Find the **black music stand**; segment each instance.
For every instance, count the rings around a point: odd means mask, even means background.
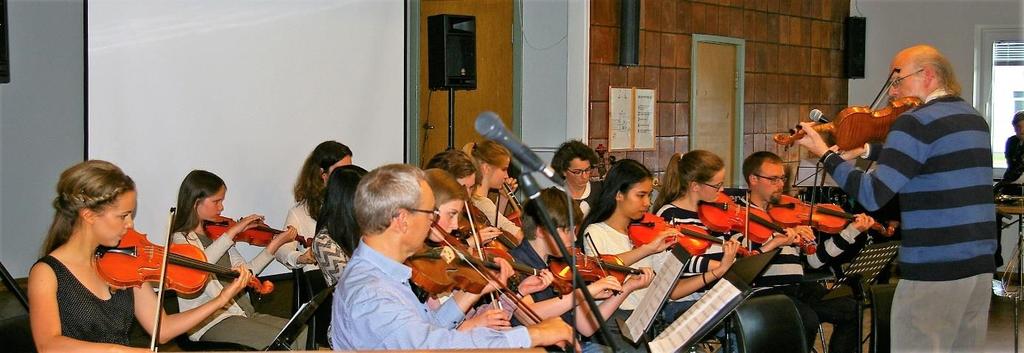
[[[843,275],[821,300],[827,300],[852,294],[856,300],[861,300],[865,297],[862,288],[875,283],[882,270],[894,260],[900,246],[901,242],[895,241],[867,245],[849,264],[843,268]]]
[[[322,290],[308,302],[303,304],[281,330],[269,346],[264,351],[277,350],[291,350],[291,346],[301,333],[302,329],[312,316],[315,314],[316,310],[334,289],[333,285]]]
[[[16,281],[7,270],[5,266],[0,261],[0,277],[2,277],[4,284],[7,288],[19,301],[27,312],[29,308],[28,305],[27,298],[24,293],[18,285]]]

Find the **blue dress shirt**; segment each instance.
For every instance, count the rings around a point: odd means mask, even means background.
[[[520,326],[504,331],[480,327],[464,332],[455,329],[465,316],[453,299],[447,301],[435,311],[431,311],[425,304],[420,302],[409,287],[412,269],[385,256],[361,241],[341,275],[333,297],[331,334],[333,349],[339,350],[502,348],[524,348],[532,346],[527,328]]]

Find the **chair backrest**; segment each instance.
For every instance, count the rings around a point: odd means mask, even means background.
[[[740,352],[768,353],[772,352],[799,353],[807,353],[809,350],[805,336],[802,320],[796,307],[790,298],[783,295],[769,295],[749,299],[738,307],[736,314],[737,329]]]
[[[896,287],[896,284],[882,284],[870,286],[870,293],[871,301],[870,305],[871,311],[871,353],[888,353],[890,350],[890,317],[893,298]]]

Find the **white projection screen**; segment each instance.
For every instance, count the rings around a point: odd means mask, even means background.
[[[252,213],[264,214],[270,226],[281,227],[293,199],[291,191],[303,160],[316,145],[325,140],[337,140],[353,148],[355,163],[368,169],[387,163],[403,163],[404,139],[404,2],[399,0],[287,0],[256,1],[226,0],[89,0],[87,6],[87,146],[88,158],[108,160],[118,165],[136,181],[139,193],[135,226],[155,243],[163,244],[168,225],[168,209],[174,205],[180,181],[192,169],[204,169],[221,176],[229,187],[223,215],[236,218]],[[238,246],[247,259],[262,249],[245,244]],[[284,267],[276,263],[263,274],[283,272]]]

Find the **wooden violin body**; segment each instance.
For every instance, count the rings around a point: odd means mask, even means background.
[[[884,141],[894,121],[902,114],[908,110],[921,104],[921,100],[915,97],[904,97],[893,101],[887,107],[877,110],[872,110],[868,107],[856,106],[847,107],[838,114],[836,121],[815,125],[814,130],[820,133],[832,135],[836,146],[845,151],[861,147],[867,142],[878,141]],[[778,145],[791,146],[806,134],[798,127],[789,134],[777,134],[772,138]]]
[[[681,236],[677,236],[666,238],[666,241],[675,241],[692,255],[697,255],[704,254],[712,244],[724,244],[723,240],[717,237],[712,236],[702,228],[692,224],[680,224],[670,225],[660,217],[651,213],[645,213],[641,220],[632,222],[629,227],[629,236],[635,247],[643,245],[651,242],[655,239],[666,229],[675,229],[681,233]],[[737,252],[741,256],[748,256],[749,250],[741,247]]]
[[[145,282],[158,282],[161,274],[164,247],[149,242],[144,235],[130,228],[123,237],[116,248],[100,248],[97,252],[97,269],[101,277],[113,287],[120,288],[136,287]],[[208,263],[203,250],[190,244],[171,244],[168,263],[166,287],[182,294],[195,294],[202,290],[211,276],[211,273],[233,278],[239,275],[235,270]],[[261,294],[271,293],[274,285],[269,281],[261,283],[254,275],[247,285]]]
[[[784,233],[785,229],[774,221],[767,211],[754,207],[741,207],[725,194],[721,192],[714,202],[701,202],[698,209],[699,217],[704,225],[714,232],[726,232],[731,231],[744,233],[749,240],[762,245],[769,240],[774,233]],[[816,244],[811,241],[805,241],[799,244],[806,254],[816,254]]]
[[[580,248],[575,248],[575,265],[583,281],[588,283],[596,281],[609,276],[615,277],[620,283],[624,282],[628,275],[638,275],[643,273],[640,270],[627,266],[616,255],[602,255],[599,257],[588,256],[583,253]],[[573,277],[571,269],[565,261],[559,258],[552,258],[549,263],[549,267],[555,278],[566,282],[571,283]]]
[[[831,234],[838,234],[857,216],[846,212],[840,206],[833,204],[815,204],[813,214],[810,205],[792,196],[784,195],[774,202],[768,211],[772,218],[781,225],[789,227],[800,225],[808,225],[820,231]],[[891,237],[895,230],[895,226],[884,227],[875,221],[870,228],[886,237]]]
[[[254,227],[243,231],[239,233],[234,237],[234,241],[248,243],[254,246],[267,247],[276,235],[284,232],[284,231],[272,228],[260,222]],[[218,216],[219,218],[215,221],[203,221],[203,227],[206,234],[211,240],[215,240],[225,233],[238,222],[228,217]],[[311,246],[313,238],[296,237],[295,240],[307,247]]]

